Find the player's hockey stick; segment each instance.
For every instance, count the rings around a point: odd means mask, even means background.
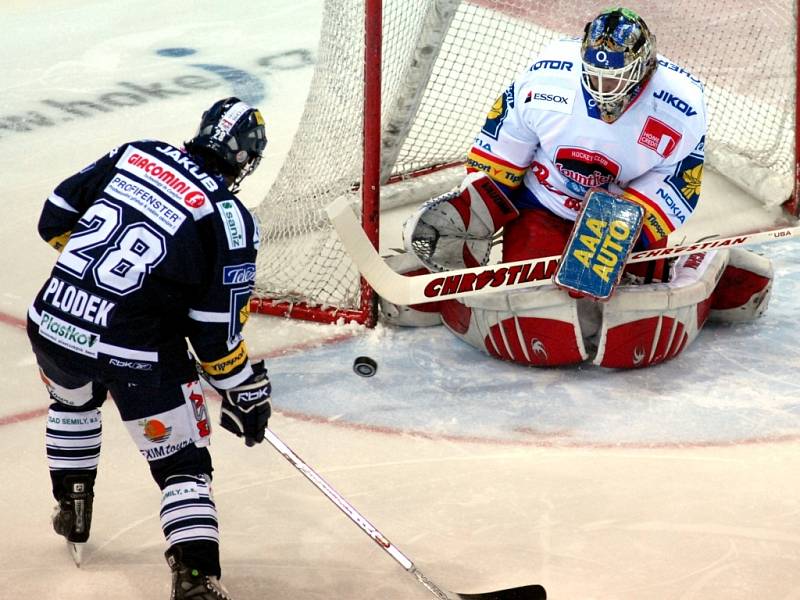
[[[552,283],[551,276],[561,256],[554,256],[406,277],[395,272],[390,268],[369,241],[345,197],[331,203],[326,210],[347,252],[364,278],[381,297],[395,304],[406,305],[445,300],[471,295],[539,286]],[[800,232],[800,226],[792,226],[774,230],[740,235],[632,253],[628,261],[632,263],[711,250],[715,248],[733,247],[768,242],[797,236]]]
[[[265,439],[353,522],[420,583],[436,598],[443,600],[546,600],[546,590],[540,585],[531,585],[475,594],[462,594],[445,591],[429,579],[397,548],[375,527],[317,473],[300,458],[269,429],[265,429]]]

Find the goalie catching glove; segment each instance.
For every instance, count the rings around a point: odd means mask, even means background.
[[[271,414],[271,386],[264,360],[252,364],[253,374],[243,383],[231,389],[226,390],[217,389],[222,397],[221,426],[240,437],[244,437],[247,447],[263,441],[265,429]]]
[[[519,212],[498,186],[484,173],[472,173],[465,178],[459,190],[441,195],[426,202],[405,222],[403,229],[403,239],[406,250],[415,254],[428,269],[436,272],[488,264],[494,235],[504,224],[518,216]]]

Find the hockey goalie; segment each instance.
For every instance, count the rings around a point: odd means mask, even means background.
[[[766,308],[773,278],[770,260],[742,249],[724,249],[688,255],[670,263],[667,259],[624,265],[630,251],[665,246],[667,237],[691,217],[700,197],[706,124],[702,83],[685,70],[656,53],[656,38],[639,15],[622,7],[603,12],[585,26],[583,37],[553,42],[497,99],[467,155],[467,175],[459,190],[427,201],[404,223],[403,238],[407,253],[392,257],[394,269],[406,275],[479,266],[488,263],[492,245],[502,229],[502,260],[506,262],[563,254],[561,262],[540,274],[556,284],[421,305],[399,306],[381,300],[383,320],[400,325],[443,324],[460,339],[497,358],[535,366],[571,365],[587,361],[610,369],[652,366],[679,355],[694,340],[707,320],[742,321],[758,318]]]

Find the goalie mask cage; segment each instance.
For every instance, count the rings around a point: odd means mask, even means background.
[[[607,6],[605,2],[570,0],[328,0],[325,6],[316,68],[299,127],[284,164],[266,197],[255,210],[261,221],[262,233],[252,310],[324,322],[351,321],[374,325],[376,299],[346,254],[323,210],[334,199],[346,196],[360,215],[368,236],[378,248],[380,211],[405,203],[417,203],[457,185],[463,177],[465,154],[497,96],[548,42],[559,37],[581,35],[585,24]],[[625,5],[640,13],[656,36],[658,52],[699,78],[705,85],[709,125],[705,163],[769,205],[781,204],[796,196],[798,172],[795,154],[797,17],[795,1],[771,0],[755,4],[745,0],[639,0]]]

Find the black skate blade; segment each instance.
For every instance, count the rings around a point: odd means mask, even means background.
[[[69,552],[71,557],[79,569],[81,565],[83,557],[83,550],[86,543],[80,543],[67,541],[67,548]]]
[[[465,594],[459,593],[455,594],[456,598],[462,600],[546,600],[547,596],[545,588],[540,585],[528,585],[524,586],[487,592],[474,594]]]

